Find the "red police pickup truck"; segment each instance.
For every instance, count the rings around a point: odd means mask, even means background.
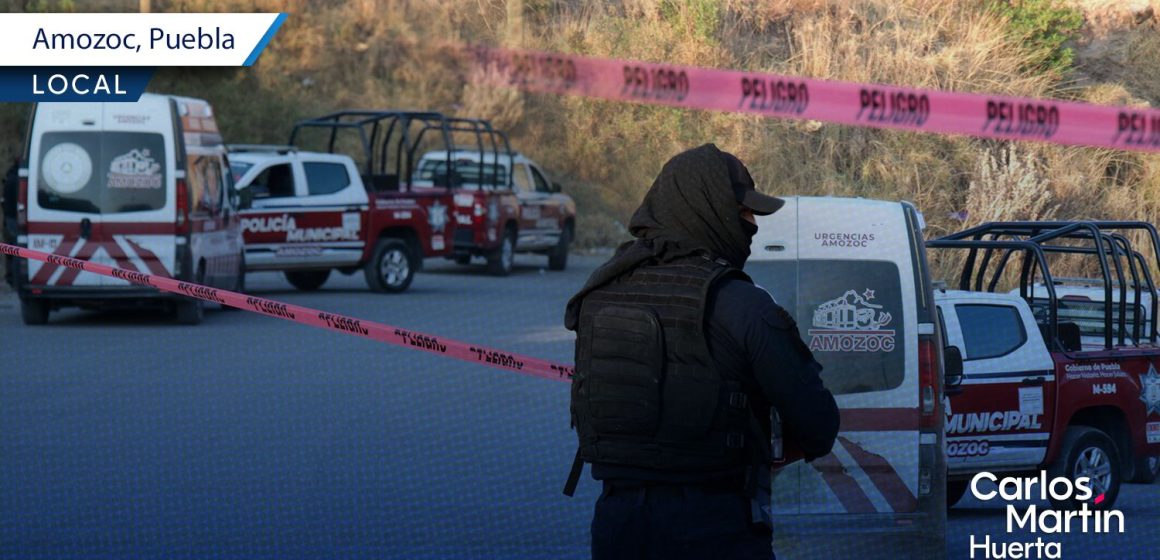
[[[566,268],[570,243],[574,237],[576,206],[569,196],[561,193],[560,185],[550,181],[537,164],[518,152],[512,151],[506,133],[495,129],[487,120],[454,117],[447,119],[447,125],[443,130],[452,149],[426,151],[418,162],[412,184],[417,188],[447,185],[453,192],[453,215],[456,228],[451,258],[462,264],[468,264],[474,256],[486,257],[491,274],[503,276],[511,272],[516,251],[548,255],[548,269],[561,270]]]
[[[424,257],[445,255],[448,251],[451,226],[448,219],[450,196],[446,189],[423,189],[420,193],[395,190],[387,192],[368,189],[353,159],[346,155],[301,151],[289,146],[231,146],[230,165],[243,200],[242,218],[246,271],[282,271],[289,282],[300,290],[320,289],[334,269],[347,274],[363,271],[369,288],[379,292],[401,292],[408,288]]]
[[[947,385],[945,402],[948,479],[947,503],[952,506],[965,492],[972,477],[981,472],[1020,474],[1046,470],[1050,477],[1090,477],[1094,496],[1086,502],[1092,509],[1111,509],[1124,481],[1151,481],[1156,475],[1156,458],[1160,453],[1160,354],[1155,323],[1145,318],[1155,316],[1156,288],[1148,268],[1160,262],[1160,240],[1153,225],[1140,222],[1012,222],[986,224],[926,243],[928,248],[968,250],[957,290],[935,290],[941,330],[948,348],[961,354],[961,382]],[[1056,255],[1079,255],[1096,260],[1101,274],[1102,298],[1063,296],[1048,266]],[[1137,232],[1152,242],[1154,261],[1134,250],[1128,232]],[[1077,508],[1078,499],[1053,500],[1058,508]],[[1133,302],[1150,302],[1150,314]]]
[[[454,205],[453,212],[456,227],[452,257],[461,264],[468,264],[474,255],[487,258],[490,273],[505,276],[511,272],[515,252],[547,254],[549,270],[565,270],[575,226],[575,204],[569,196],[561,193],[559,184],[549,181],[539,166],[519,152],[501,151],[497,153],[476,150],[430,151],[419,160],[415,186],[432,185],[450,169]]]

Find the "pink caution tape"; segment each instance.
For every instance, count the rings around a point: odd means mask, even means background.
[[[315,327],[362,337],[532,376],[561,381],[571,381],[573,366],[511,353],[485,346],[452,340],[415,331],[304,307],[178,280],[166,277],[142,273],[0,243],[0,253],[21,257],[120,279],[139,285],[152,287],[162,291],[178,294]]]
[[[1153,152],[1160,152],[1160,110],[980,94],[956,93],[925,89],[813,79],[791,76],[510,49],[471,46],[464,49],[476,65],[495,68],[514,86],[526,90],[622,101],[820,121],[849,125],[1014,140],[1026,140]]]

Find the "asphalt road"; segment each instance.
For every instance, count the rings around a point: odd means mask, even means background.
[[[0,556],[7,558],[418,558],[497,557],[586,558],[589,521],[598,486],[586,478],[572,500],[560,494],[576,445],[568,424],[568,385],[526,377],[243,312],[209,312],[202,326],[181,327],[159,312],[57,312],[46,327],[24,328],[13,293],[0,293]],[[249,291],[275,299],[570,363],[573,337],[561,327],[562,306],[601,258],[576,258],[567,272],[546,272],[542,257],[522,257],[512,278],[490,278],[479,264],[468,269],[433,260],[405,295],[380,295],[367,292],[361,276],[333,276],[319,293],[298,293],[276,273],[250,274]],[[1160,485],[1126,487],[1119,500],[1129,526],[1127,535],[1066,537],[1064,558],[1152,558],[1160,545]],[[952,511],[947,540],[951,558],[967,558],[969,534],[1003,535],[1004,516],[1000,506],[968,502]]]

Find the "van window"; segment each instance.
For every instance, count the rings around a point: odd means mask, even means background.
[[[189,186],[193,203],[192,212],[204,212],[212,214],[218,213],[222,208],[224,189],[221,168],[220,156],[190,155],[187,161],[187,182]]]
[[[973,360],[994,358],[1006,355],[1023,345],[1028,339],[1020,316],[1016,307],[1004,305],[962,304],[955,307],[964,344],[965,360]]]
[[[309,195],[321,195],[330,194],[341,191],[351,184],[350,178],[345,165],[340,163],[316,162],[306,162],[304,165]]]
[[[165,207],[167,200],[167,163],[163,136],[157,133],[129,132],[69,131],[65,132],[46,132],[40,137],[39,168],[31,171],[38,174],[38,204],[46,209],[96,214],[107,214],[156,210]]]
[[[836,395],[890,390],[899,387],[905,379],[905,345],[906,337],[899,269],[892,261],[869,261],[801,260],[797,261],[749,262],[745,270],[757,284],[768,290],[779,304],[794,314],[803,341],[823,368],[821,376],[827,388]]]
[[[253,189],[253,198],[278,198],[295,196],[294,180],[291,166],[287,163],[273,165],[260,172],[258,176],[254,178],[249,188]]]

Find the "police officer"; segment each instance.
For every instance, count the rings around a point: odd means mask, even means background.
[[[604,483],[591,526],[592,558],[771,558],[771,531],[759,513],[768,514],[768,489],[772,425],[779,426],[785,443],[809,461],[831,451],[840,422],[835,401],[818,376],[821,369],[801,339],[793,319],[742,271],[757,227],[753,216],[773,214],[785,201],[757,192],[747,168],[734,156],[709,144],[680,153],[665,164],[629,224],[635,240],[623,245],[567,304],[565,325],[577,333],[575,374],[572,385],[571,416],[580,444],[565,493],[571,496],[584,462],[592,464],[592,477]]]

